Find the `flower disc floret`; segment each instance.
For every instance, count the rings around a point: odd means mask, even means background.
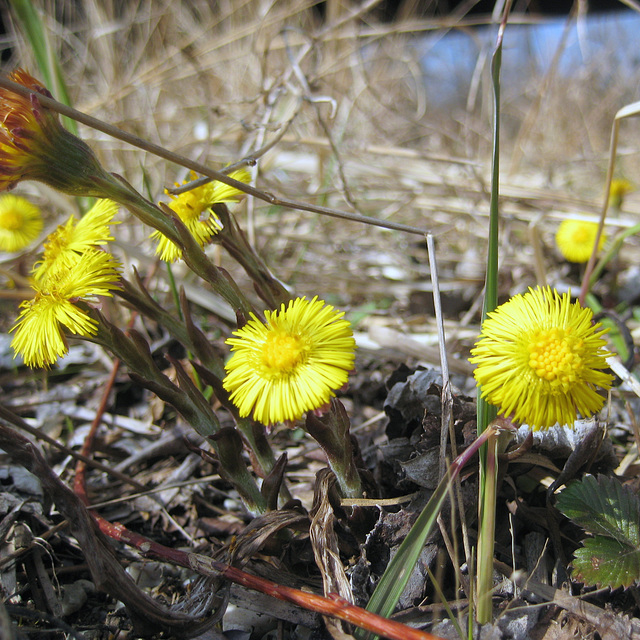
[[[243,193],[237,189],[215,180],[175,196],[169,194],[172,199],[168,206],[183,222],[200,246],[204,246],[223,228],[220,220],[212,208],[217,203],[235,202]],[[167,262],[173,262],[182,257],[182,250],[159,231],[154,231],[150,237],[158,241],[156,252],[160,259]],[[250,176],[245,169],[230,173],[229,177],[241,182],[249,182]],[[191,181],[197,178],[196,174],[192,172]],[[182,183],[188,184],[189,180]]]
[[[575,220],[568,219],[563,221],[560,225],[556,234],[556,243],[561,253],[566,260],[576,263],[583,263],[588,261],[594,249],[598,228],[598,224],[594,222]],[[606,237],[604,231],[600,237],[598,244],[597,250],[600,251],[604,244]]]
[[[96,335],[97,323],[75,304],[79,301],[91,301],[97,296],[112,296],[111,291],[119,287],[119,263],[111,255],[99,250],[89,250],[68,263],[67,268],[58,268],[50,272],[46,272],[42,278],[34,281],[32,287],[35,292],[35,298],[21,302],[22,310],[11,332],[15,331],[11,345],[16,355],[21,353],[27,366],[48,367],[69,350],[62,327],[72,334],[83,336]]]
[[[3,195],[0,199],[0,250],[11,252],[19,251],[27,246],[36,239],[42,230],[43,224],[42,218],[39,208],[23,197],[12,195]]]
[[[610,389],[613,378],[602,370],[607,368],[606,359],[610,354],[605,348],[606,342],[602,336],[607,331],[598,324],[592,324],[592,310],[571,302],[568,294],[561,295],[548,287],[533,289],[522,295],[517,295],[488,315],[482,327],[481,335],[471,353],[470,363],[477,364],[474,375],[485,399],[490,403],[499,407],[500,412],[515,421],[529,424],[534,429],[547,428],[557,424],[572,426],[579,414],[586,418],[601,409],[604,403],[604,397],[596,392],[596,388]]]
[[[344,314],[316,297],[309,301],[301,297],[282,305],[279,310],[265,312],[265,323],[252,314],[245,326],[235,332],[227,341],[234,353],[225,366],[227,373],[223,384],[243,418],[253,412],[253,418],[266,425],[297,420],[306,412],[323,407],[335,396],[335,392],[346,384],[355,359],[355,342],[349,321],[343,319]]]

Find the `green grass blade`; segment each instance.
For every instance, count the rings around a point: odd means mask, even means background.
[[[38,69],[40,78],[57,99],[66,105],[71,106],[71,101],[58,59],[52,47],[48,32],[39,13],[35,8],[30,0],[9,0],[17,23],[22,31],[32,50]],[[77,135],[77,122],[64,116],[63,121],[68,130]]]
[[[454,460],[450,466],[447,473],[440,481],[429,500],[408,534],[389,563],[372,596],[367,606],[367,610],[388,618],[394,610],[401,595],[409,579],[427,538],[431,532],[453,482],[461,470],[487,439],[495,433],[493,429],[486,429],[484,433],[469,447]],[[360,629],[354,632],[354,637],[358,640],[367,640],[372,638],[371,634]]]
[[[435,576],[429,567],[426,567],[427,573],[430,579],[440,601],[447,612],[447,614],[459,637],[463,640],[465,636],[458,620],[451,609],[443,591]]]
[[[406,585],[423,548],[427,537],[431,532],[451,484],[451,477],[449,474],[444,476],[436,488],[429,501],[421,513],[389,564],[368,604],[367,609],[387,618],[392,613]]]
[[[485,296],[483,308],[483,321],[487,314],[495,309],[497,305],[498,258],[499,250],[498,236],[499,230],[499,165],[500,131],[500,73],[502,57],[502,38],[500,34],[492,59],[491,67],[494,102],[492,162],[489,237]],[[488,422],[482,425],[482,429],[486,428]]]
[[[505,8],[505,14],[500,29],[491,63],[491,70],[493,93],[494,98],[491,187],[487,266],[485,290],[482,319],[484,321],[488,314],[496,308],[498,300],[498,267],[499,245],[499,178],[500,122],[500,76],[502,57],[502,39],[510,6],[510,1]],[[478,433],[482,433],[496,416],[497,412],[495,407],[487,403],[481,396],[481,389],[478,387],[477,418]]]
[[[507,2],[504,8],[503,17],[498,33],[497,41],[491,64],[492,83],[494,100],[491,190],[489,235],[485,295],[483,310],[483,319],[496,308],[498,300],[499,210],[499,163],[500,141],[500,76],[502,57],[502,42],[511,3]],[[495,461],[489,459],[489,452],[486,446],[480,451],[479,486],[479,505],[478,576],[476,620],[481,623],[490,622],[492,615],[491,589],[492,585],[495,524],[495,508],[496,478]],[[481,397],[482,390],[479,386],[477,405],[477,426],[478,434],[483,433],[497,414],[497,409]]]

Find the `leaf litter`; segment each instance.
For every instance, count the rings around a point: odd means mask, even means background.
[[[418,226],[434,233],[444,306],[447,348],[454,377],[454,435],[458,452],[474,438],[473,382],[465,359],[478,331],[487,229],[489,129],[483,109],[418,110],[423,98],[413,68],[411,41],[423,28],[447,28],[435,19],[384,26],[368,13],[323,24],[308,9],[288,2],[272,8],[259,23],[248,8],[221,7],[221,13],[179,5],[173,16],[150,3],[142,3],[149,19],[130,9],[118,18],[120,28],[91,40],[116,7],[88,5],[83,36],[59,21],[63,54],[82,42],[86,56],[65,60],[66,78],[77,78],[75,105],[89,113],[215,166],[243,156],[261,140],[282,136],[261,162],[259,184],[274,192]],[[286,474],[291,500],[256,520],[248,514],[212,459],[199,452],[206,446],[169,407],[120,372],[94,441],[87,473],[88,498],[102,516],[162,545],[239,567],[278,584],[318,593],[331,592],[364,607],[387,563],[432,491],[440,458],[441,381],[427,254],[420,238],[253,202],[243,223],[272,270],[299,294],[321,295],[349,309],[361,337],[355,375],[342,398],[350,415],[369,502],[355,506],[341,505],[319,450],[300,430],[278,428],[270,435],[278,453],[287,453]],[[74,463],[107,382],[110,360],[96,348],[82,348],[48,376],[4,363],[0,376],[4,405],[20,416],[17,420],[3,412],[0,428],[6,457],[0,478],[0,577],[7,616],[27,620],[18,631],[31,638],[45,632],[99,638],[162,634],[177,637],[248,637],[345,637],[353,628],[333,620],[324,628],[318,615],[223,581],[219,573],[186,568],[151,560],[103,537],[72,490]],[[565,483],[588,474],[618,475],[635,490],[638,399],[623,390],[613,394],[606,432],[598,424],[516,438],[500,484],[496,555],[496,624],[481,637],[512,638],[639,637],[637,590],[596,590],[571,580],[570,563],[582,533],[557,514],[547,489],[559,478]],[[530,97],[521,94],[505,107],[507,125],[517,132],[528,113],[536,124],[521,148],[531,150],[502,184],[501,295],[505,298],[536,283],[534,243],[540,243],[547,279],[579,288],[579,272],[556,254],[552,240],[559,221],[570,215],[598,216],[603,183],[602,164],[611,117],[621,105],[613,90],[594,108],[588,76],[574,90],[559,83],[538,104],[539,114],[527,110]],[[396,618],[449,638],[457,633],[440,598],[466,625],[470,579],[461,530],[475,537],[477,470],[471,465],[462,475],[456,506],[444,510],[439,530],[428,539]],[[610,306],[626,302],[625,321],[637,338],[637,237],[631,236],[594,290]],[[89,131],[93,145],[133,183],[148,175],[156,191],[182,178],[165,162]],[[187,272],[177,267],[198,324],[216,349],[221,349],[231,320],[216,300],[206,302]],[[140,250],[146,231],[132,224],[119,226],[119,249],[142,274],[153,270],[152,254]],[[146,319],[138,325],[152,343],[153,356],[187,360],[183,349],[160,325]],[[632,227],[640,213],[640,201],[632,192],[611,225],[619,230]],[[49,213],[49,225],[56,225],[74,205],[59,199]],[[637,175],[637,153],[627,150],[620,160],[627,175]],[[1,299],[5,330],[15,315],[15,298]],[[156,296],[167,296],[166,280],[158,274],[150,282]],[[243,286],[243,275],[225,256],[216,256]],[[29,183],[20,188],[43,200],[50,194]],[[625,148],[636,150],[638,137],[629,130]],[[280,28],[292,21],[300,27],[285,36]],[[19,426],[26,423],[17,440],[7,425]],[[322,36],[314,43],[304,36],[306,30]],[[177,375],[165,359],[167,375]]]

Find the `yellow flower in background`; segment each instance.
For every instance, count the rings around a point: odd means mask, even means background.
[[[588,261],[594,249],[598,227],[598,223],[570,219],[562,222],[559,227],[556,234],[556,243],[561,253],[567,261],[577,263],[583,263]],[[599,241],[597,250],[600,251],[604,244],[606,237],[604,230]]]
[[[199,244],[204,247],[216,233],[222,229],[222,224],[212,208],[213,204],[237,201],[242,192],[235,188],[216,181],[212,181],[176,196],[169,194],[172,199],[168,206],[176,213]],[[182,250],[159,231],[154,231],[150,237],[159,241],[155,252],[163,261],[173,262],[182,257]],[[232,173],[228,176],[240,182],[248,182],[251,177],[247,170],[243,169]],[[196,179],[196,174],[192,172],[191,176],[192,180]],[[187,185],[189,180],[182,183]]]
[[[609,199],[608,204],[610,208],[620,209],[623,203],[626,194],[634,190],[633,184],[627,180],[621,179],[613,179],[610,186]]]
[[[111,235],[110,225],[119,223],[112,220],[118,211],[118,204],[109,200],[102,199],[97,201],[91,209],[79,220],[72,215],[65,224],[60,226],[48,236],[44,243],[44,251],[42,259],[34,265],[34,275],[38,280],[58,267],[64,267],[68,262],[89,249],[102,245],[114,239]]]
[[[113,179],[102,169],[92,151],[86,144],[63,127],[56,112],[43,106],[36,94],[26,97],[4,88],[0,88],[0,191],[9,189],[22,180],[37,180],[63,192],[74,195],[101,195],[105,187],[113,183]],[[9,75],[10,80],[47,98],[52,98],[51,93],[37,80],[24,70],[18,69]]]
[[[492,312],[484,322],[479,340],[471,351],[470,362],[476,365],[474,375],[485,399],[498,407],[501,414],[515,421],[528,424],[534,429],[547,428],[556,424],[573,425],[579,412],[585,418],[601,409],[605,399],[596,392],[596,387],[610,389],[613,377],[600,370],[608,368],[605,360],[610,354],[605,348],[606,342],[602,337],[606,331],[600,324],[592,325],[592,310],[571,302],[568,294],[559,295],[556,289],[546,288],[529,289],[528,293],[515,296]]]
[[[108,253],[92,249],[69,260],[65,268],[57,268],[40,280],[35,280],[32,286],[35,292],[35,298],[21,302],[22,310],[11,332],[15,331],[11,345],[16,355],[22,354],[25,365],[47,367],[69,350],[62,328],[73,334],[84,336],[96,335],[98,325],[81,309],[74,304],[79,301],[90,301],[96,296],[112,296],[111,291],[119,287],[119,263]]]
[[[343,318],[344,314],[316,297],[309,301],[301,297],[282,305],[279,310],[265,312],[266,324],[254,316],[245,326],[235,332],[227,341],[234,353],[225,366],[227,373],[223,384],[243,418],[253,412],[254,419],[266,425],[299,419],[305,412],[325,406],[339,389],[347,383],[349,372],[353,369],[355,357],[355,342],[350,323]]]
[[[39,208],[23,197],[12,195],[2,195],[0,199],[0,250],[10,252],[17,252],[24,248],[37,238],[42,230],[43,222]]]

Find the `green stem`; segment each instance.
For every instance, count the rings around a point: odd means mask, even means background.
[[[243,268],[253,282],[257,292],[267,305],[273,309],[277,308],[281,304],[291,299],[291,295],[286,288],[270,271],[262,259],[260,258],[233,216],[229,212],[225,204],[214,207],[223,225],[223,229],[217,234],[216,238],[226,250]]]
[[[625,239],[639,232],[640,232],[640,223],[622,231],[616,235],[602,257],[600,258],[589,279],[589,289],[591,289],[597,281],[606,266],[618,253]]]
[[[361,479],[355,463],[353,446],[351,441],[349,417],[344,407],[340,401],[334,398],[328,411],[320,417],[316,416],[312,411],[308,412],[305,427],[309,434],[316,440],[323,450],[331,468],[335,475],[343,497],[348,498],[362,498],[362,492]]]
[[[243,435],[251,450],[254,454],[263,474],[266,475],[272,470],[276,462],[275,456],[270,446],[265,447],[266,440],[254,429],[256,423],[248,418],[239,418],[236,422],[236,426]]]
[[[166,265],[169,283],[170,288],[178,316],[181,321],[184,321],[180,301],[180,297],[177,288],[172,268],[171,263],[167,262]],[[192,373],[195,384],[200,391],[203,391],[203,387],[198,373],[195,368],[192,367]],[[193,354],[190,349],[187,348],[187,355],[190,362],[193,358]]]
[[[157,303],[145,288],[138,275],[134,271],[132,283],[125,278],[121,278],[121,288],[114,293],[125,300],[140,313],[158,323],[166,329],[173,338],[177,340],[198,357],[203,364],[207,367],[220,379],[224,378],[225,374],[223,361],[215,352],[206,337],[193,323],[188,313],[188,306],[186,312],[180,307],[180,315],[183,320],[179,320],[166,309]]]
[[[184,320],[180,304],[180,300],[171,263],[167,262],[166,265],[169,284],[171,292],[179,319]]]
[[[494,111],[489,241],[485,295],[483,310],[483,319],[497,307],[499,204],[499,162],[500,140],[500,74],[502,55],[502,42],[512,2],[506,1],[497,38],[497,43],[492,59],[492,83],[494,94]],[[495,479],[492,475],[496,471],[489,468],[490,457],[489,448],[485,446],[479,452],[479,522],[477,572],[477,601],[476,618],[479,623],[487,623],[492,619],[491,598],[493,567],[495,500],[495,489],[491,486]],[[497,414],[496,408],[488,404],[482,397],[482,389],[478,387],[478,402],[477,431],[480,436]]]
[[[490,622],[492,614],[493,560],[494,550],[496,490],[497,486],[497,436],[488,439],[485,449],[486,455],[483,467],[483,476],[481,482],[482,492],[479,504],[479,530],[483,535],[479,535],[478,546],[478,587],[476,595],[476,616],[479,622]],[[484,572],[481,580],[480,569]]]
[[[346,498],[362,498],[363,494],[361,480],[357,470],[350,460],[343,464],[343,460],[329,461],[332,470],[336,477],[342,496]]]
[[[479,434],[475,441],[451,463],[446,475],[442,478],[422,511],[390,562],[378,584],[367,606],[367,610],[386,617],[392,614],[403,591],[411,576],[414,567],[422,551],[424,544],[432,530],[438,515],[454,481],[461,471],[483,445],[504,426],[495,424],[487,427],[482,434]],[[370,636],[362,630],[356,630],[353,635],[359,640],[370,640]]]
[[[177,216],[173,215],[169,209],[165,212],[145,198],[123,179],[118,176],[108,174],[95,186],[100,188],[105,196],[121,204],[144,223],[159,231],[182,249],[182,257],[189,268],[201,278],[212,286],[215,291],[227,301],[242,319],[247,318],[254,309],[236,284],[226,272],[212,264],[201,247]]]
[[[170,404],[182,415],[186,422],[215,447],[221,462],[221,474],[234,485],[249,510],[253,513],[260,513],[266,511],[267,505],[255,481],[242,460],[242,444],[238,435],[239,446],[233,446],[237,443],[227,436],[220,436],[221,428],[217,417],[206,400],[177,361],[172,362],[178,378],[179,386],[173,383],[158,367],[152,357],[147,343],[141,335],[133,331],[128,335],[109,322],[97,310],[86,307],[90,315],[98,324],[98,334],[83,338],[104,346],[128,367],[132,378]]]
[[[261,469],[265,477],[270,474],[276,463],[276,459],[270,444],[265,435],[263,426],[248,418],[238,418],[236,421],[236,427],[241,432]],[[280,499],[286,502],[293,499],[284,480],[280,488]]]

